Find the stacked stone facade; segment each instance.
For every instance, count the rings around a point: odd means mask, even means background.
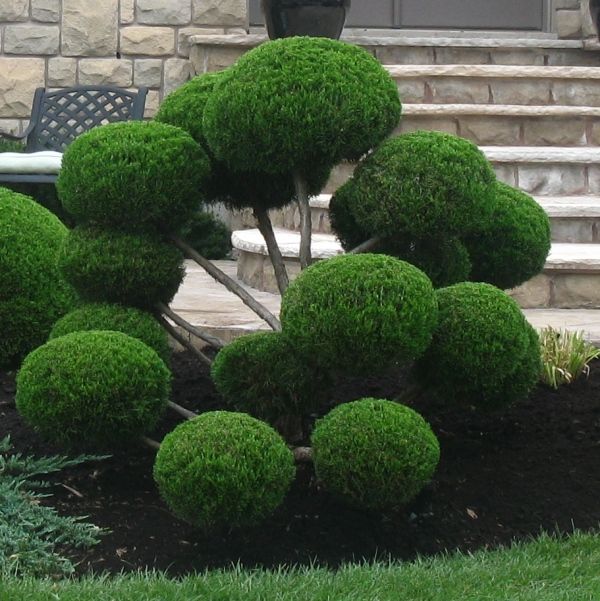
[[[193,34],[246,32],[247,26],[247,0],[0,0],[0,131],[16,132],[26,126],[35,88],[45,86],[50,88],[94,84],[114,85],[132,89],[142,86],[150,87],[146,113],[149,117],[154,114],[163,96],[186,81],[191,75],[188,38]]]

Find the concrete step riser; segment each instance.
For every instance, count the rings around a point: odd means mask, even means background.
[[[400,125],[394,133],[399,134],[419,130],[427,130],[442,131],[463,137],[479,145],[540,146],[600,146],[600,117],[558,117],[550,116],[542,117],[491,115],[431,116],[403,115]]]
[[[396,79],[402,101],[406,103],[418,103],[455,104],[459,103],[480,104],[513,104],[530,106],[535,105],[600,106],[600,80],[570,79],[511,79],[475,77],[451,77],[403,78],[399,75]]]

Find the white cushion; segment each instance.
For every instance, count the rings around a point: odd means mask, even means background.
[[[33,153],[20,153],[8,152],[0,153],[0,173],[29,174],[58,174],[60,170],[62,159],[62,153],[54,151],[41,151]]]

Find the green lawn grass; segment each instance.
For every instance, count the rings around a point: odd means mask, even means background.
[[[115,577],[90,577],[79,581],[23,580],[4,579],[0,584],[0,601],[317,601],[585,601],[600,601],[600,536],[576,533],[569,538],[558,540],[544,535],[537,541],[494,552],[480,552],[471,556],[459,555],[423,560],[407,564],[349,565],[337,571],[310,568],[274,571],[247,571],[236,569],[209,572],[180,579],[171,579],[159,574],[140,574]]]

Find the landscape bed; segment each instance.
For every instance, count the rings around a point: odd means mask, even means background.
[[[81,466],[55,475],[50,502],[62,515],[87,515],[88,520],[111,531],[90,551],[75,556],[79,573],[157,568],[173,575],[236,564],[249,568],[315,564],[330,567],[361,560],[408,560],[449,550],[471,551],[492,548],[537,536],[543,531],[569,533],[576,529],[593,532],[600,522],[600,481],[596,476],[600,463],[600,361],[594,361],[589,378],[555,390],[539,385],[527,400],[495,413],[449,409],[421,398],[412,405],[429,421],[441,444],[441,461],[431,484],[401,513],[383,515],[350,508],[320,489],[308,464],[299,466],[299,476],[282,507],[262,525],[232,533],[224,532],[207,536],[173,517],[159,496],[152,478],[153,450],[134,446],[128,452],[101,462]],[[175,354],[171,365],[174,373],[173,401],[198,412],[227,408],[215,390],[207,370],[187,353]],[[39,455],[60,454],[62,450],[44,442],[25,425],[14,407],[14,374],[0,373],[0,438],[10,435],[16,451]],[[363,397],[394,398],[404,387],[401,371],[384,377],[343,382],[336,388],[339,402]],[[169,412],[152,437],[159,440],[182,419]]]

